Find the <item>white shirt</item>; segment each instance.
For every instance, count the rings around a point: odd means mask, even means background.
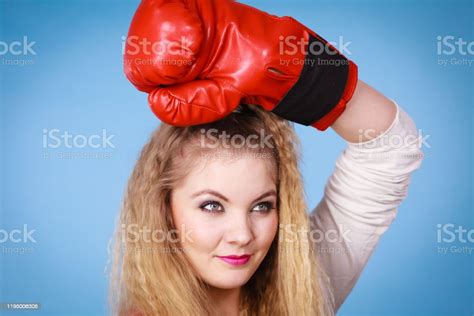
[[[334,311],[337,311],[351,291],[380,239],[381,235],[386,231],[396,216],[398,207],[407,195],[411,173],[420,167],[423,157],[421,149],[421,140],[413,120],[394,102],[397,109],[396,116],[390,127],[384,133],[369,141],[362,143],[349,143],[337,160],[335,168],[326,185],[323,198],[310,215],[311,228],[317,232],[312,234],[321,267],[327,274],[330,284],[327,288],[334,293]],[[325,233],[326,237],[321,238]]]

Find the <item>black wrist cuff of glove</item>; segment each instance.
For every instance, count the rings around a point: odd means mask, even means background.
[[[349,65],[350,61],[331,46],[322,38],[318,38],[310,34],[307,52],[305,57],[303,69],[296,83],[272,111],[279,116],[291,121],[308,126],[316,122],[330,112],[339,103],[344,92],[349,79]],[[315,46],[315,50],[310,48]]]

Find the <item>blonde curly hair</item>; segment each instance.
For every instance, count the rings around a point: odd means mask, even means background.
[[[309,231],[309,224],[301,176],[298,166],[300,157],[299,142],[292,124],[256,106],[246,105],[219,121],[198,126],[176,127],[162,123],[153,133],[149,141],[144,147],[129,179],[115,233],[111,259],[110,284],[110,301],[112,315],[213,315],[215,310],[207,290],[207,285],[196,276],[188,260],[177,244],[169,241],[147,243],[124,237],[123,227],[130,225],[151,227],[173,235],[175,230],[171,214],[170,194],[174,187],[197,163],[196,157],[210,151],[227,150],[222,148],[209,149],[199,145],[199,138],[203,131],[214,129],[232,135],[258,135],[262,130],[271,136],[271,147],[229,149],[238,152],[269,153],[269,163],[274,170],[278,194],[278,216],[280,225],[290,225],[298,231]],[[242,288],[240,315],[333,315],[333,299],[328,289],[327,277],[318,265],[315,248],[307,234],[297,234],[297,238],[285,229],[279,229],[266,257],[249,281]],[[162,251],[146,251],[152,249],[169,249],[165,255]],[[288,238],[292,240],[291,244],[284,243]]]

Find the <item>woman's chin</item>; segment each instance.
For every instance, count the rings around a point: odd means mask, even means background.
[[[225,271],[221,271],[213,273],[212,277],[205,281],[210,285],[216,288],[230,290],[230,289],[239,288],[246,284],[252,275],[251,271],[245,270],[238,271],[234,270],[229,270]]]

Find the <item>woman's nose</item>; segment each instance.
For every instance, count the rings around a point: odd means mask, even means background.
[[[244,215],[240,210],[238,215],[231,216],[233,217],[229,217],[227,227],[225,234],[226,238],[225,237],[226,242],[241,245],[245,245],[249,243],[255,237],[253,236],[252,223],[246,211]]]

